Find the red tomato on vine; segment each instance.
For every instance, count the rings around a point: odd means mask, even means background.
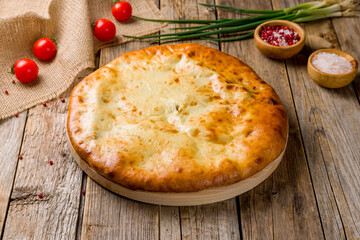
[[[92,25],[93,29],[93,33],[96,38],[101,41],[108,41],[112,40],[115,36],[116,32],[116,28],[114,24],[114,23],[109,20],[105,19],[99,19]]]
[[[13,66],[10,73],[15,74],[16,78],[20,81],[24,83],[26,83],[34,81],[38,75],[38,71],[39,69],[37,65],[33,60],[24,58],[23,59],[19,59]]]
[[[115,3],[112,8],[112,13],[115,18],[119,21],[125,21],[129,19],[131,17],[132,13],[132,9],[131,4],[125,1],[120,1],[116,3]]]
[[[33,51],[36,57],[37,58],[42,61],[46,61],[50,60],[54,58],[57,52],[57,50],[56,43],[52,40],[48,38],[39,38],[35,43],[33,47]]]

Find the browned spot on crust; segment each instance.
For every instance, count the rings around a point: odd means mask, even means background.
[[[243,87],[241,87],[242,90],[246,92],[250,92],[249,91],[247,88]]]
[[[191,58],[195,56],[196,54],[196,52],[194,51],[190,51],[189,53],[188,51],[188,56]]]
[[[179,78],[175,78],[175,81],[174,79],[175,83],[179,83],[180,82]]]
[[[235,82],[234,81],[230,79],[226,79],[225,81],[227,84],[231,84]]]
[[[270,100],[268,102],[273,105],[278,105],[279,103],[275,100],[272,98],[270,98]]]
[[[245,137],[246,137],[250,136],[253,132],[251,129],[250,131],[246,132]]]
[[[108,178],[113,179],[115,177],[115,173],[112,171],[107,173]]]
[[[229,85],[228,84],[226,88],[229,90],[233,90],[231,89],[236,90],[238,89],[238,86],[230,84]]]

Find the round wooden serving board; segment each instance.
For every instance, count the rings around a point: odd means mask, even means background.
[[[78,155],[73,147],[67,133],[67,138],[70,151],[79,166],[89,177],[102,186],[111,191],[125,197],[142,202],[161,205],[174,206],[187,206],[207,204],[221,201],[229,199],[239,195],[250,190],[258,185],[271,175],[273,171],[277,168],[283,157],[286,147],[277,159],[276,159],[259,172],[246,179],[230,185],[211,188],[196,192],[174,193],[154,192],[150,192],[138,190],[131,190],[109,180],[95,171],[91,166]]]

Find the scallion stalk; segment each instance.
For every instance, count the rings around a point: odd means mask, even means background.
[[[225,42],[241,40],[247,39],[253,37],[254,33],[255,32],[250,32],[250,33],[235,37],[229,38],[213,38],[201,37],[201,39],[215,41],[220,41]]]
[[[183,30],[190,29],[194,29],[199,28],[204,26],[199,25],[201,26],[191,26],[181,27],[169,28],[169,30]]]
[[[331,5],[331,6],[319,9],[306,9],[302,10],[302,13],[311,15],[326,14],[334,12],[341,11],[341,6],[338,4],[333,4],[335,5]]]
[[[176,20],[172,20],[154,19],[149,19],[136,16],[131,16],[134,18],[147,21],[156,22],[173,23],[190,23],[205,24],[214,23],[223,22],[223,20],[189,20],[184,19]]]
[[[260,24],[267,21],[268,20],[262,20],[260,21],[259,21],[242,25],[241,26],[231,27],[226,28],[213,31],[190,34],[186,35],[176,36],[161,38],[151,41],[152,42],[156,42],[164,40],[172,40],[177,39],[181,40],[186,39],[191,39],[203,37],[215,34],[220,34],[237,32],[254,29],[255,28]],[[291,15],[287,15],[275,18],[273,19],[286,19],[294,16],[296,14],[289,14]],[[156,37],[162,37],[166,35],[167,34],[162,35]]]
[[[326,18],[335,17],[341,17],[342,15],[342,13],[340,12],[331,12],[333,13],[323,14],[314,15],[303,17],[297,18],[292,21],[297,22],[299,23],[302,22],[306,22],[318,20]]]
[[[304,9],[314,8],[318,8],[323,6],[327,4],[326,3],[325,1],[314,1],[312,2],[307,2],[302,4],[296,5],[296,6],[283,9],[283,11],[287,14],[292,13],[292,12]]]
[[[199,3],[199,5],[210,7],[213,7],[220,8],[233,11],[242,13],[259,14],[269,14],[283,12],[283,10],[256,10],[246,9],[236,8],[228,6],[219,5],[211,4]]]
[[[185,31],[184,32],[172,33],[156,35],[152,35],[139,37],[134,37],[125,35],[123,36],[133,38],[140,39],[155,38],[169,36],[178,36],[187,35],[204,31],[216,28],[219,28],[231,26],[239,26],[244,25],[250,23],[254,23],[254,21],[257,21],[262,20],[262,22],[267,21],[267,19],[274,19],[278,17],[284,16],[284,13],[275,13],[273,14],[269,14],[244,18],[239,19],[229,20],[219,23],[200,27],[193,30]]]
[[[237,8],[227,6],[201,3],[202,6],[213,7],[244,13],[256,14],[258,15],[237,19],[202,20],[172,20],[150,19],[135,17],[135,18],[147,21],[173,23],[180,23],[199,24],[196,26],[189,26],[170,28],[173,30],[185,29],[186,31],[138,37],[123,35],[126,37],[140,39],[150,39],[150,42],[169,41],[173,41],[189,39],[205,39],[215,41],[233,41],[245,39],[254,36],[252,32],[248,33],[248,30],[252,30],[262,23],[271,20],[282,19],[295,22],[307,22],[325,18],[336,17],[359,16],[359,11],[357,4],[354,0],[324,0],[320,1],[316,1],[308,2],[279,10],[257,10]],[[241,35],[235,37],[221,38],[212,38],[208,36],[216,34],[226,34],[229,33],[236,33]]]

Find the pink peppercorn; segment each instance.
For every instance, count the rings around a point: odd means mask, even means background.
[[[84,190],[82,190],[82,194],[85,195],[86,193],[86,191]]]
[[[267,27],[263,27],[263,28],[260,33],[260,38],[269,44],[273,45],[274,46],[278,46],[283,47],[290,46],[297,43],[300,39],[300,37],[297,32],[294,31],[294,29],[288,27],[280,26],[269,26]]]
[[[9,93],[6,89],[4,92],[5,94],[9,94]]]
[[[38,196],[39,198],[43,198],[43,194],[41,193],[39,193]]]
[[[50,160],[49,163],[51,165],[53,165],[53,161]]]
[[[61,102],[65,102],[65,101],[64,97],[62,100],[61,98]]]
[[[18,157],[20,160],[24,158],[23,157],[22,155],[18,155],[20,156]]]
[[[44,101],[43,106],[46,107],[47,105],[46,101],[45,103]]]
[[[17,117],[18,117],[18,113],[15,113],[14,116]]]

